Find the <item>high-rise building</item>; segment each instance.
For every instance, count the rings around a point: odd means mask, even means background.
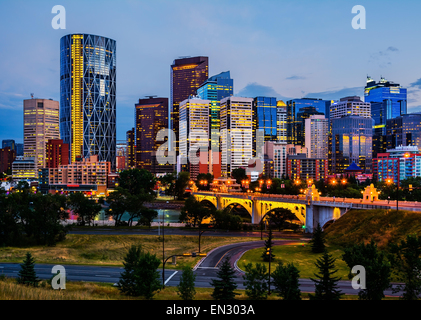
[[[180,103],[179,120],[180,119],[179,127],[180,133],[179,156],[179,160],[183,169],[190,172],[190,178],[195,180],[198,174],[209,172],[209,157],[211,116],[210,112],[211,108],[211,101],[199,99],[198,97],[191,97]]]
[[[386,125],[386,135],[387,149],[393,149],[399,146],[415,146],[421,149],[421,113],[411,113],[387,120]]]
[[[356,96],[352,96],[348,97],[340,98],[340,101],[333,102],[330,108],[330,120],[340,118],[344,116],[353,115],[369,118],[371,117],[371,103],[361,101],[360,97]]]
[[[209,76],[209,66],[208,57],[198,56],[200,57],[190,57],[175,59],[171,67],[171,102],[170,100],[171,116],[170,127],[176,135],[176,150],[178,154],[179,136],[179,106],[181,102],[196,94],[199,87],[205,82],[206,82]],[[170,145],[172,145],[172,141],[170,141]]]
[[[220,113],[221,119],[221,172],[223,177],[230,177],[233,170],[240,167],[248,168],[249,160],[253,159],[253,105],[254,99],[250,98],[234,97],[228,97],[221,100],[221,109]]]
[[[354,162],[362,169],[364,173],[368,174],[372,173],[372,147],[373,125],[374,120],[371,118],[367,118],[359,116],[355,116],[351,115],[340,118],[332,119],[332,136],[331,145],[332,167],[332,173],[339,174],[343,173],[346,168]]]
[[[126,167],[130,169],[132,169],[136,167],[136,151],[135,132],[135,128],[132,128],[132,129],[126,132],[127,153],[127,162]]]
[[[272,141],[266,141],[265,144],[265,154],[269,160],[272,160],[273,162],[272,178],[285,179],[287,172],[287,144],[282,142],[276,141],[278,142]]]
[[[9,139],[5,140],[2,140],[2,149],[4,149],[8,147],[9,147],[11,151],[16,151],[16,145],[15,140]]]
[[[327,100],[307,98],[297,99],[287,101],[287,140],[288,144],[300,145],[304,146],[304,135],[302,134],[304,131],[304,119],[302,117],[306,115],[317,114],[324,114],[329,120],[329,113],[330,107],[333,101],[331,100]],[[299,112],[302,115],[298,115]]]
[[[69,154],[70,162],[75,162],[78,157],[88,158],[93,155],[98,155],[99,161],[108,161],[115,169],[116,153],[116,41],[105,37],[87,34],[70,34],[61,38],[60,73],[60,90],[61,94],[60,107],[60,138],[70,146]]]
[[[379,153],[385,152],[387,147],[386,126],[387,120],[395,118],[407,113],[407,89],[403,88],[398,84],[388,81],[383,76],[377,84],[372,78],[368,77],[367,80],[367,84],[365,88],[365,102],[371,102],[371,113],[374,120],[373,145],[373,155],[375,156]]]
[[[295,155],[288,155],[287,160],[287,174],[290,179],[295,180],[310,181],[310,180],[314,182],[322,179],[325,180],[328,176],[328,160],[326,159],[309,158],[304,154],[299,154]]]
[[[317,111],[316,108],[312,107],[303,107],[305,108],[300,108],[298,113],[297,114],[297,120],[295,125],[296,131],[296,144],[299,145],[305,146],[305,123],[306,119],[308,119],[312,116],[324,116],[324,113],[320,112]]]
[[[253,132],[257,132],[257,130],[263,130],[264,134],[264,141],[276,141],[278,138],[278,129],[277,125],[278,115],[277,100],[273,97],[263,97],[259,96],[259,97],[254,98],[253,109]],[[254,141],[255,144],[255,138]]]
[[[139,99],[139,102],[135,105],[136,109],[136,167],[140,169],[145,169],[154,174],[157,174],[173,172],[174,168],[174,164],[166,164],[168,165],[159,164],[156,155],[157,149],[166,141],[157,141],[156,137],[160,130],[168,128],[168,98],[150,97],[144,99]]]
[[[16,155],[15,157],[16,152],[9,147],[5,147],[5,148],[0,149],[0,173],[7,173],[11,174],[12,168],[12,164],[15,159]]]
[[[220,102],[222,99],[233,95],[233,90],[234,85],[230,75],[230,71],[227,71],[211,77],[204,82],[197,90],[197,95],[200,99],[207,100],[211,100],[211,108],[210,112],[211,118],[211,129],[220,130]]]
[[[24,156],[24,144],[22,143],[17,143],[15,144],[16,148],[16,156]]]
[[[277,132],[278,138],[278,142],[288,143],[287,142],[287,108],[285,103],[281,100],[277,102],[277,127],[278,131]]]
[[[16,181],[25,180],[34,180],[38,178],[38,169],[37,164],[34,159],[35,158],[23,158],[23,157],[20,159],[16,158],[15,160],[12,164],[12,179]]]
[[[305,146],[307,149],[307,157],[309,158],[328,159],[328,147],[329,125],[329,120],[323,115],[311,115],[309,119],[305,119]]]
[[[33,158],[38,168],[44,168],[46,164],[46,145],[49,139],[60,139],[59,120],[59,102],[49,99],[28,99],[24,101],[24,154],[25,158]]]
[[[62,139],[49,139],[46,145],[46,159],[44,168],[57,168],[61,165],[65,165],[69,164],[69,145],[64,143]]]

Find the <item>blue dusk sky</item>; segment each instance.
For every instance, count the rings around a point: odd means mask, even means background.
[[[348,1],[300,0],[212,0],[100,0],[53,0],[0,0],[0,139],[14,139],[18,142],[23,143],[23,99],[29,99],[32,92],[38,98],[60,100],[59,73],[60,69],[59,48],[61,36],[73,33],[97,34],[117,40],[117,140],[125,140],[125,132],[134,125],[134,105],[138,99],[150,95],[170,97],[170,66],[174,59],[183,56],[209,56],[209,76],[230,70],[236,96],[254,97],[259,95],[273,96],[284,100],[303,97],[335,99],[350,95],[363,96],[367,74],[379,82],[381,76],[408,89],[408,112],[421,111],[421,44],[419,40],[421,1],[404,0],[400,2],[387,0]],[[56,4],[66,8],[66,30],[53,30],[51,22],[55,15],[51,11]],[[366,10],[366,29],[353,30],[351,22],[355,15],[351,9],[356,5],[363,5]]]

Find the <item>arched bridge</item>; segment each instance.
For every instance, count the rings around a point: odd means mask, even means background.
[[[276,208],[285,208],[290,209],[305,226],[307,232],[312,233],[318,223],[323,227],[329,222],[337,220],[348,211],[351,209],[374,209],[379,208],[386,209],[390,209],[390,207],[379,205],[367,204],[343,201],[333,199],[332,201],[325,200],[320,201],[320,197],[315,201],[308,197],[304,196],[270,195],[269,194],[251,195],[239,193],[222,193],[204,192],[200,191],[191,193],[199,202],[207,201],[213,204],[217,210],[222,210],[233,204],[240,205],[249,213],[253,224],[259,224],[269,211]]]

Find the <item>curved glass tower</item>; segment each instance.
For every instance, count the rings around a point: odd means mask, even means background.
[[[114,40],[99,36],[86,34],[70,34],[61,38],[60,49],[60,90],[61,94],[60,103],[60,133],[64,143],[69,143],[69,158],[72,163],[78,158],[86,158],[92,155],[98,155],[98,161],[106,160],[110,162],[115,169],[116,147],[116,44]]]

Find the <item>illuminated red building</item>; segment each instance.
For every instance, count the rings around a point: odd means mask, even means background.
[[[49,139],[46,145],[46,155],[45,168],[57,168],[61,165],[65,165],[69,164],[69,144],[64,144],[62,139]]]

